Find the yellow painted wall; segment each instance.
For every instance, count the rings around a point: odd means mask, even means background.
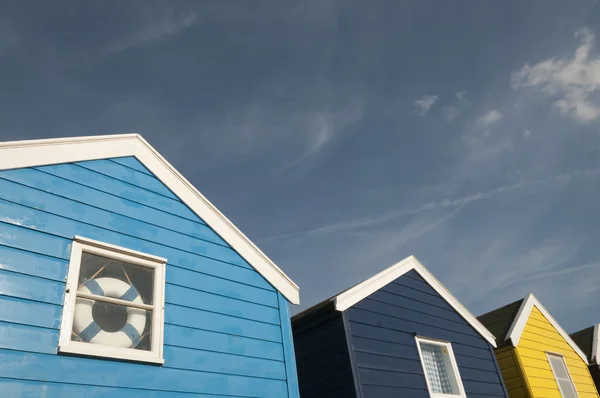
[[[506,345],[495,350],[496,357],[499,365],[506,388],[510,398],[528,398],[529,396],[526,386],[523,379],[522,372],[517,361],[514,347]]]
[[[547,351],[564,355],[566,363],[576,388],[579,398],[599,398],[598,394],[586,364],[538,309],[534,306],[517,346],[514,350],[515,360],[521,363],[527,383],[531,389],[534,398],[560,398],[561,396],[546,355]]]

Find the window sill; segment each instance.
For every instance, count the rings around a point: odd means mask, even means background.
[[[163,357],[157,355],[157,353],[117,347],[109,347],[87,343],[84,343],[72,341],[67,346],[59,346],[58,352],[86,356],[98,357],[100,358],[121,360],[139,362],[151,364],[157,364],[161,365],[165,362]]]

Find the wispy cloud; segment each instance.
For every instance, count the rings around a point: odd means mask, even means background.
[[[529,180],[523,180],[510,184],[499,186],[489,190],[466,195],[459,197],[451,197],[434,200],[413,208],[397,210],[367,216],[328,224],[305,232],[284,234],[279,235],[265,239],[264,241],[270,241],[297,237],[307,235],[311,235],[328,234],[340,232],[346,232],[380,225],[392,222],[400,217],[409,216],[440,209],[462,207],[477,202],[493,198],[497,196],[525,188],[547,184],[566,184],[576,180],[599,177],[600,175],[600,167],[569,171],[553,175],[549,177]]]
[[[512,85],[516,90],[525,87],[535,87],[555,98],[553,105],[562,113],[568,115],[581,122],[588,123],[600,117],[600,104],[593,100],[592,95],[597,94],[600,83],[600,58],[591,55],[595,42],[595,37],[589,29],[583,29],[575,35],[582,39],[573,56],[569,58],[550,58],[533,65],[527,64],[511,75]]]
[[[528,138],[532,133],[532,130],[530,129],[526,129],[525,131],[524,129],[523,136],[524,138]]]
[[[420,111],[421,116],[427,114],[430,109],[438,100],[438,96],[436,95],[424,95],[422,98],[414,102],[414,105],[418,107]]]
[[[489,111],[477,119],[476,125],[482,128],[486,128],[500,121],[504,116],[502,113],[497,110],[494,109]]]
[[[164,41],[196,25],[199,21],[198,17],[195,13],[176,18],[169,18],[141,29],[110,43],[101,50],[102,55],[113,55],[121,53],[130,49],[144,47],[155,43]]]

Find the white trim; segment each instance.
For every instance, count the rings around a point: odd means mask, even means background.
[[[505,341],[510,340],[513,346],[517,347],[522,334],[534,306],[535,306],[572,348],[582,359],[585,363],[589,365],[587,357],[580,348],[571,338],[532,293],[530,293],[523,301],[519,310],[505,338]]]
[[[457,312],[494,347],[496,347],[496,342],[495,338],[476,318],[461,302],[456,299],[442,283],[438,280],[419,262],[415,256],[410,256],[346,291],[332,298],[335,304],[336,310],[343,311],[349,308],[403,275],[410,270],[414,270]]]
[[[146,362],[163,364],[164,311],[166,259],[125,248],[77,236],[73,240],[70,259],[59,339],[59,352]],[[113,303],[121,304],[122,300],[105,297],[99,298],[92,294],[85,294],[77,293],[82,255],[85,252],[153,269],[153,290],[152,305],[143,305],[143,308],[152,310],[152,327],[150,347],[150,351],[116,347],[73,341],[71,337],[77,297],[91,296],[91,298]]]
[[[589,358],[591,364],[592,363],[598,363],[600,359],[600,323],[596,323],[593,328],[593,338],[592,343],[591,358]]]
[[[450,342],[442,341],[419,336],[415,336],[416,343],[419,355],[430,397],[431,398],[438,398],[461,397],[466,398],[466,395],[462,381],[451,344]],[[431,384],[426,370],[421,348],[420,343],[423,343],[442,346],[448,350],[450,363],[451,363],[453,373],[451,383],[459,390],[459,394],[445,394],[432,392]]]
[[[257,247],[230,221],[145,140],[138,134],[124,134],[122,135],[112,135],[8,142],[0,143],[0,170],[101,159],[130,156],[134,156],[196,214],[201,218],[252,266],[292,304],[299,304],[299,287]]]
[[[576,397],[579,397],[577,389],[574,384],[571,374],[563,355],[558,353],[550,352],[545,352],[548,361],[560,393],[562,397],[565,397],[560,383],[553,365],[550,360],[550,356],[559,357],[563,364],[571,385],[575,393]]]

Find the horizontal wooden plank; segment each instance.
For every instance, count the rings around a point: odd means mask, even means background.
[[[415,344],[409,345],[398,344],[359,337],[352,337],[352,345],[355,351],[359,352],[383,355],[397,358],[408,359],[415,361],[420,361],[417,349]]]
[[[282,341],[281,331],[279,326],[249,320],[216,313],[188,308],[167,303],[165,306],[165,322],[173,325],[182,326],[230,334],[239,336],[259,339],[281,343]]]
[[[530,322],[525,327],[523,331],[522,335],[531,335],[536,337],[541,340],[547,340],[554,341],[565,342],[564,338],[555,330],[553,329],[550,331],[537,326],[533,326]],[[551,327],[549,324],[546,326]]]
[[[0,245],[7,246],[35,253],[67,260],[69,260],[71,248],[72,239],[67,239],[43,233],[13,224],[0,221]]]
[[[369,299],[377,301],[402,308],[409,309],[413,308],[415,305],[415,299],[398,295],[379,290],[369,296]],[[419,306],[422,307],[425,313],[444,319],[461,323],[466,323],[462,317],[452,309],[441,308],[437,306],[428,303],[418,302]]]
[[[426,312],[428,307],[421,307],[414,301],[411,309],[406,309],[373,300],[367,298],[354,305],[353,308],[357,308],[368,311],[385,315],[406,321],[414,322],[438,328],[451,330],[473,336],[480,337],[480,334],[465,322],[457,322],[434,316]]]
[[[551,369],[549,365],[544,369],[536,368],[529,366],[525,366],[525,374],[529,377],[534,377],[544,379],[554,380],[555,379]]]
[[[490,372],[497,372],[496,366],[493,361],[491,356],[489,356],[484,359],[480,358],[476,358],[469,356],[465,356],[455,352],[455,357],[459,368],[466,368],[484,370]]]
[[[51,194],[83,203],[118,214],[130,217],[150,224],[157,225],[192,236],[203,238],[203,235],[198,233],[196,227],[200,224],[205,224],[198,216],[193,219],[185,218],[179,215],[175,215],[163,210],[158,209],[105,192],[32,168],[5,171],[0,171],[0,177],[8,181],[12,181]]]
[[[69,397],[102,398],[139,398],[141,395],[145,398],[237,398],[231,395],[192,394],[169,391],[162,391],[134,389],[127,389],[99,386],[95,386],[91,389],[89,386],[41,381],[17,380],[0,378],[0,389],[5,397],[40,398],[62,398]]]
[[[44,279],[34,277],[3,270],[0,270],[0,295],[18,298],[33,300],[51,304],[62,305],[65,291],[65,283]]]
[[[563,353],[568,356],[575,358],[577,355],[569,344],[563,342],[559,342],[552,340],[538,340],[534,335],[528,334],[527,336],[523,335],[519,341],[519,347],[542,351],[549,351]]]
[[[539,347],[539,346],[535,349],[524,347],[519,346],[518,350],[521,359],[524,364],[529,364],[530,359],[541,361],[547,365],[548,361],[545,351],[544,346]],[[565,355],[567,362],[569,367],[587,368],[587,365],[577,355],[572,352],[558,352],[561,354]]]
[[[78,162],[74,164],[84,168],[85,168],[137,187],[154,192],[177,201],[179,201],[176,195],[172,192],[156,178],[145,173],[141,173],[137,171],[106,159],[102,160],[95,160]]]
[[[278,398],[286,396],[287,392],[285,381],[249,377],[172,369],[141,364],[107,361],[100,361],[93,359],[18,352],[16,351],[0,350],[0,374],[6,378],[30,380],[44,380],[48,382],[60,382],[93,386],[117,387],[181,392],[246,396],[256,396]],[[82,373],[81,369],[87,370]],[[35,373],[30,371],[36,369]]]
[[[165,363],[162,367],[167,368],[171,368],[234,375],[263,378],[286,380],[284,362],[255,358],[246,357],[237,355],[212,352],[208,351],[192,350],[178,347],[164,346],[164,353]]]
[[[62,313],[62,305],[49,304],[20,299],[14,297],[0,296],[0,321],[3,321],[47,328],[58,329],[60,325]]]
[[[392,283],[391,283],[380,289],[386,292],[410,298],[442,308],[449,310],[453,310],[451,306],[441,297],[436,297],[430,294],[424,293],[418,290]]]
[[[269,307],[278,308],[277,299],[277,294],[273,291],[269,291],[264,289],[198,272],[192,271],[169,264],[166,271],[167,274],[166,279],[170,283],[182,286],[237,299],[264,305]]]
[[[509,392],[509,396],[513,397],[512,393],[513,391],[518,390],[520,394],[522,389],[524,389],[523,379],[519,376],[515,376],[517,377],[508,378],[504,378],[504,382],[506,387]]]
[[[468,380],[463,380],[463,384],[466,393],[468,397],[479,395],[505,397],[505,393],[503,388],[500,383],[492,383],[480,382]]]
[[[509,396],[511,398],[529,398],[529,394],[525,387],[520,387],[512,389],[508,390]]]
[[[172,346],[233,354],[266,359],[280,361],[284,361],[282,344],[278,343],[232,335],[225,334],[211,331],[195,329],[166,324],[164,328],[164,344]]]
[[[460,374],[462,379],[466,381],[467,380],[474,382],[482,382],[500,385],[501,383],[501,375],[494,371],[490,371],[479,369],[471,368],[459,367]]]
[[[280,321],[279,316],[279,311],[274,308],[235,299],[184,287],[166,284],[165,299],[167,303],[185,306],[197,309],[215,312],[236,317],[279,325]]]
[[[12,323],[0,322],[0,348],[4,349],[19,350],[31,352],[51,354],[56,354],[58,345],[58,341],[59,335],[58,330],[40,328],[38,327]]]
[[[40,277],[62,282],[66,281],[68,261],[25,251],[11,247],[5,246],[0,246],[0,269],[7,270]],[[2,225],[0,225],[0,231],[2,231]]]
[[[150,191],[143,190],[126,183],[73,164],[62,164],[37,167],[36,169],[97,190],[114,195],[121,198],[150,207],[194,221],[198,221],[199,217],[182,203],[163,196]],[[16,170],[10,170],[11,173]]]
[[[546,388],[534,386],[532,386],[531,389],[533,393],[534,397],[553,398],[562,398],[562,396],[558,388]]]
[[[526,327],[538,328],[552,333],[556,333],[556,329],[550,324],[547,322],[541,322],[535,319],[529,318],[526,324]]]
[[[428,284],[421,278],[421,280],[417,280],[416,278],[410,278],[403,276],[401,276],[391,283],[403,286],[431,295],[435,297],[440,297],[440,295]]]
[[[194,223],[194,236],[164,228],[159,220],[152,220],[156,223],[150,223],[132,218],[128,214],[124,215],[90,205],[76,200],[77,196],[67,198],[60,196],[4,179],[0,178],[0,199],[24,205],[32,208],[93,225],[110,230],[134,236],[190,252],[195,252],[194,249],[209,242],[232,251],[229,247],[214,231],[204,224]]]
[[[142,251],[152,254],[160,251],[161,255],[177,264],[187,258],[201,256],[207,257],[250,269],[250,265],[234,251],[230,248],[203,241],[197,241],[197,245],[193,247],[187,247],[194,252],[178,249],[161,243],[140,239],[137,235],[144,235],[143,231],[135,235],[126,235],[115,231],[127,229],[133,234],[136,232],[130,227],[125,226],[128,222],[135,223],[136,221],[122,217],[117,225],[113,226],[111,230],[96,226],[105,224],[106,220],[98,219],[85,220],[91,223],[86,223],[3,200],[0,200],[0,220],[66,238],[72,238],[75,234],[106,242],[130,248],[137,246],[146,249]],[[160,233],[154,240],[162,240],[163,233]],[[163,230],[164,234],[173,232]],[[148,225],[148,230],[155,228]],[[173,244],[172,240],[167,242]]]
[[[414,398],[429,398],[430,395],[426,388],[402,388],[385,386],[375,385],[362,385],[363,396],[370,398],[387,398],[391,397]],[[340,394],[339,397],[343,397]],[[339,396],[335,396],[336,398]]]
[[[352,307],[346,311],[349,320],[389,329],[411,333],[415,333],[433,338],[460,343],[488,350],[488,343],[480,336],[472,336],[457,332],[453,330],[436,327],[391,317]]]
[[[113,158],[109,159],[109,160],[130,168],[131,168],[140,172],[153,176],[153,174],[133,156],[129,156],[131,157]]]
[[[522,379],[522,377],[520,369],[515,365],[515,366],[508,367],[504,368],[501,368],[503,378],[506,380],[516,379],[514,378]]]
[[[557,383],[556,382],[554,378],[541,378],[532,376],[528,376],[527,379],[529,384],[532,388],[535,387],[540,387],[548,389],[554,389],[554,388],[558,389]]]
[[[423,377],[423,369],[420,360],[400,358],[401,357],[390,356],[357,351],[355,354],[355,362],[357,367],[369,369],[380,369],[389,371],[393,371],[401,373],[406,373],[413,374],[415,378],[419,376]]]
[[[399,372],[367,369],[359,368],[357,373],[362,384],[406,388],[427,389],[426,385],[425,376],[417,377],[413,374],[403,374]]]

